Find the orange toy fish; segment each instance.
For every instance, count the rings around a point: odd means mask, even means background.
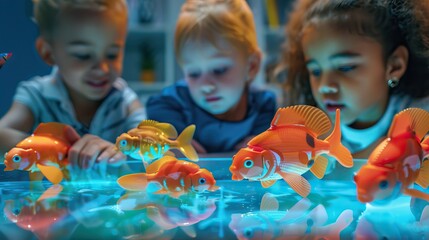
[[[205,169],[201,169],[197,164],[182,160],[178,160],[174,157],[170,156],[165,156],[149,165],[146,170],[146,173],[139,173],[131,174],[120,177],[117,181],[122,188],[133,191],[140,191],[145,190],[149,182],[157,184],[161,189],[155,192],[159,194],[169,194],[174,197],[178,197],[190,191],[194,192],[215,191],[219,188],[215,184],[216,182],[211,172]]]
[[[0,53],[0,70],[3,66],[12,55],[12,53]]]
[[[190,125],[178,136],[177,132],[173,125],[166,123],[161,123],[151,120],[143,120],[138,126],[137,128],[132,129],[126,133],[121,134],[116,141],[116,147],[125,154],[137,159],[140,158],[146,163],[150,163],[154,160],[160,158],[170,149],[179,149],[186,157],[192,161],[198,161],[198,156],[191,143],[195,129],[195,125]]]
[[[17,144],[17,145],[5,154],[5,167],[4,171],[21,170],[30,171],[30,180],[41,180],[44,176],[54,184],[61,182],[64,176],[69,180],[69,172],[67,167],[69,164],[67,157],[68,151],[72,144],[66,137],[66,132],[73,128],[64,124],[53,122],[48,123],[41,123],[35,130],[33,134]]]
[[[270,128],[266,131],[260,134],[248,142],[248,147],[242,149],[233,157],[233,161],[230,167],[233,180],[241,180],[245,178],[254,181],[261,181],[262,186],[266,188],[272,186],[277,180],[282,178],[299,194],[305,198],[310,192],[310,183],[304,178],[301,175],[309,170],[317,177],[321,179],[324,175],[328,164],[328,159],[321,154],[328,154],[336,158],[344,167],[353,167],[353,161],[351,153],[341,143],[340,116],[340,110],[336,111],[336,120],[333,132],[325,140],[321,140],[316,137],[326,133],[331,127],[331,123],[327,115],[319,109],[314,107],[303,105],[293,106],[279,109],[274,117]]]
[[[364,203],[373,202],[376,204],[384,204],[398,197],[401,192],[414,197],[429,200],[429,195],[409,187],[416,183],[426,189],[429,185],[429,161],[425,160],[429,151],[427,138],[420,144],[421,140],[429,130],[429,112],[416,108],[409,108],[396,114],[391,125],[386,139],[376,147],[369,157],[367,164],[363,166],[354,177],[357,187],[357,194],[358,200]]]

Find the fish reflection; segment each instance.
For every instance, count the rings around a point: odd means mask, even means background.
[[[232,214],[229,226],[240,240],[247,239],[340,239],[340,232],[350,225],[353,219],[353,213],[350,209],[342,212],[334,223],[326,224],[328,220],[328,215],[324,206],[320,204],[310,211],[311,202],[307,198],[302,199],[287,211],[278,211],[279,204],[277,200],[269,194],[265,194],[262,199],[261,204],[261,211],[251,212],[243,214]]]
[[[355,239],[359,240],[362,239],[368,240],[377,239],[429,239],[429,207],[427,206],[420,211],[418,217],[415,217],[412,212],[413,210],[411,206],[411,212],[410,209],[409,202],[407,197],[402,197],[385,206],[375,206],[367,205],[367,208],[359,218],[354,234]]]
[[[140,210],[145,209],[148,217],[164,230],[171,230],[177,228],[181,229],[190,237],[196,237],[196,232],[193,225],[210,217],[216,209],[216,207],[214,199],[208,199],[204,197],[193,194],[182,195],[180,198],[173,198],[167,195],[150,194],[145,192],[131,192],[126,194],[118,200],[118,204],[119,208],[125,211],[134,210]]]
[[[146,212],[142,211],[124,211],[116,205],[116,201],[122,191],[105,191],[101,192],[86,188],[76,191],[69,205],[70,213],[72,217],[62,228],[71,229],[75,229],[71,239],[88,239],[88,232],[90,232],[91,239],[171,239],[174,235],[175,231],[166,231],[159,227],[155,222],[148,218]]]
[[[67,200],[64,198],[59,198],[58,194],[62,189],[60,185],[55,185],[44,192],[40,197],[35,200],[31,193],[27,196],[14,200],[5,200],[4,213],[5,217],[21,228],[32,232],[40,239],[46,239],[52,234],[52,230],[58,222],[68,215]]]

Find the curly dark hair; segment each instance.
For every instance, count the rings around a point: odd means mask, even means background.
[[[381,44],[386,62],[389,55],[401,44],[409,50],[409,60],[407,69],[398,86],[392,89],[391,93],[399,93],[408,95],[414,98],[419,98],[429,95],[429,73],[429,17],[429,1],[413,0],[297,0],[286,27],[286,39],[283,46],[282,60],[277,68],[286,72],[286,80],[284,84],[285,94],[285,105],[305,104],[316,105],[312,95],[309,80],[309,74],[306,68],[303,50],[301,44],[301,33],[304,27],[312,21],[326,21],[333,26],[352,34],[356,34],[373,38]]]

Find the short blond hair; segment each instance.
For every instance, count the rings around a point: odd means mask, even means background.
[[[62,11],[72,10],[76,10],[83,9],[81,10],[102,11],[112,11],[116,14],[125,14],[127,19],[128,14],[128,10],[126,0],[33,0],[34,6],[34,16],[35,20],[38,25],[39,29],[41,35],[45,37],[49,37],[55,27],[56,22],[58,21],[58,17]]]
[[[180,14],[177,21],[175,35],[175,54],[180,64],[181,60],[181,51],[185,43],[189,41],[207,41],[216,46],[218,38],[224,39],[239,49],[248,56],[252,54],[261,52],[258,45],[255,25],[252,11],[245,0],[187,0],[182,7]]]

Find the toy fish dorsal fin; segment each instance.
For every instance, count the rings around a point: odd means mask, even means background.
[[[172,156],[163,156],[163,157],[157,160],[156,160],[148,166],[147,165],[146,172],[146,173],[151,174],[149,173],[154,173],[158,172],[159,168],[166,163],[172,161],[177,161],[177,158],[176,158]]]
[[[396,114],[393,120],[387,136],[393,138],[407,132],[414,131],[418,139],[420,140],[428,133],[429,129],[429,112],[422,109],[416,108],[408,108]]]
[[[297,105],[293,106],[284,108],[279,108],[271,123],[271,127],[281,126],[295,124],[299,125],[303,125],[310,129],[316,136],[320,136],[330,130],[331,126],[331,122],[329,118],[323,111],[318,108],[306,105]]]
[[[70,139],[66,137],[67,132],[67,128],[73,129],[74,130],[71,126],[64,124],[56,122],[48,122],[46,123],[40,123],[36,129],[34,130],[33,135],[50,137],[61,140],[62,141],[67,142],[71,144]]]
[[[177,131],[174,126],[168,123],[161,123],[157,121],[153,120],[143,120],[138,126],[137,128],[141,128],[140,129],[145,127],[150,126],[154,127],[160,130],[165,133],[168,137],[169,138],[177,138],[178,134]]]
[[[265,193],[262,198],[260,206],[260,210],[263,211],[277,211],[279,208],[279,204],[278,200],[269,193]]]

